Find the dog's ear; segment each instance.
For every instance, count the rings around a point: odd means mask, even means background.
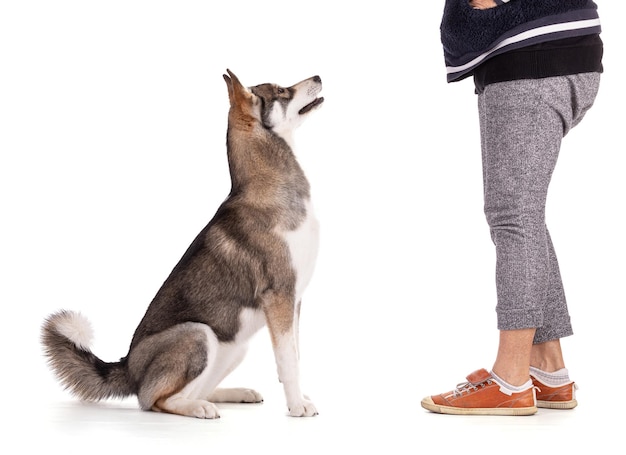
[[[227,86],[229,99],[232,106],[234,94],[233,93],[232,81],[228,75],[224,74],[223,77],[225,81]]]
[[[228,75],[224,74],[223,76],[225,81],[227,85],[229,98],[231,106],[236,106],[234,105],[242,106],[244,101],[248,101],[252,98],[252,94],[242,85],[236,75],[228,69],[226,70]]]
[[[231,71],[227,69],[228,75],[223,75],[227,85],[230,103],[229,120],[231,126],[238,125],[245,128],[251,128],[256,122],[260,121],[260,115],[258,97],[240,83],[239,79]]]

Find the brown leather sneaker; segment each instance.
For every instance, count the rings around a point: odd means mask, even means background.
[[[572,381],[560,386],[552,387],[545,384],[531,374],[533,385],[536,388],[537,408],[562,409],[572,409],[576,407],[578,403],[575,397],[576,384]]]
[[[436,413],[462,415],[509,415],[516,416],[533,414],[537,412],[537,406],[534,386],[522,392],[509,394],[502,392],[500,387],[495,381],[489,372],[484,369],[480,369],[467,376],[467,382],[459,384],[455,390],[445,393],[424,398],[420,403],[423,408]]]

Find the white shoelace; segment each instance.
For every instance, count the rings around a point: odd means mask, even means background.
[[[493,378],[489,378],[484,381],[477,383],[466,382],[457,384],[456,388],[454,391],[454,396],[456,397],[460,396],[465,392],[469,393],[472,391],[476,391],[480,388],[483,388],[489,385],[493,382]]]

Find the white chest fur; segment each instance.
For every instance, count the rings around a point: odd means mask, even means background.
[[[315,216],[312,203],[308,200],[306,203],[306,216],[304,220],[297,229],[290,231],[285,231],[281,232],[287,243],[291,254],[292,265],[296,273],[296,302],[300,301],[301,297],[311,278],[313,273],[317,256],[319,244],[319,224]]]

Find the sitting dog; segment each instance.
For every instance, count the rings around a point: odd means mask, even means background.
[[[49,364],[63,385],[80,399],[95,400],[136,395],[142,409],[210,419],[219,417],[218,402],[262,402],[262,396],[254,390],[217,388],[223,379],[243,361],[249,338],[266,324],[269,329],[280,381],[283,385],[290,416],[317,416],[315,405],[301,392],[299,380],[298,327],[301,298],[313,272],[318,246],[318,226],[311,205],[309,184],[293,153],[292,132],[308,115],[322,104],[323,98],[317,96],[323,87],[317,75],[287,88],[265,83],[246,89],[228,69],[225,77],[230,103],[227,134],[227,153],[232,184],[231,191],[212,219],[191,244],[153,299],[135,332],[127,355],[117,362],[106,363],[89,350],[91,331],[89,323],[80,313],[63,310],[49,316],[43,324],[42,341]]]

